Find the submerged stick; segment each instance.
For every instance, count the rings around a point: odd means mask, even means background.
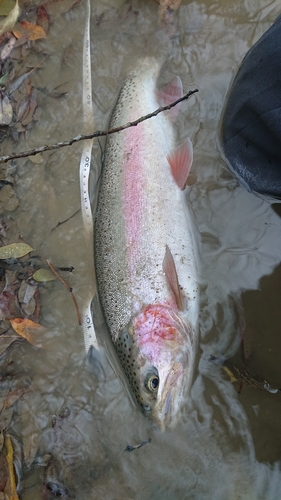
[[[31,156],[47,151],[59,149],[63,147],[70,146],[75,143],[82,141],[104,136],[107,136],[121,131],[126,129],[130,127],[136,126],[140,123],[146,120],[156,116],[161,112],[169,110],[176,105],[181,102],[188,99],[192,95],[198,92],[198,88],[189,92],[172,103],[166,106],[160,107],[153,112],[143,116],[134,121],[128,123],[105,131],[97,131],[87,134],[83,135],[81,134],[69,140],[50,145],[41,146],[41,147],[30,150],[12,154],[0,157],[0,162],[7,162],[14,159],[26,157]]]
[[[81,314],[79,310],[78,304],[75,297],[73,293],[72,287],[61,277],[52,264],[49,259],[46,259],[46,262],[55,276],[56,276],[67,289],[70,293],[72,297],[75,307],[78,319],[79,326],[80,325],[82,324],[81,315]]]

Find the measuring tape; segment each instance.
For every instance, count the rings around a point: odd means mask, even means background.
[[[87,249],[87,253],[90,257],[87,271],[92,278],[94,277],[93,246],[93,220],[88,186],[90,170],[93,139],[84,142],[80,163],[80,185],[81,205],[82,217],[86,240]],[[92,101],[91,63],[90,40],[90,0],[87,0],[87,10],[83,49],[83,113],[85,132],[89,132],[94,130],[94,125]],[[85,348],[87,353],[91,346],[98,350],[98,344],[91,313],[91,304],[95,291],[93,281],[88,286],[87,290],[88,294],[82,313],[82,326],[84,337]]]

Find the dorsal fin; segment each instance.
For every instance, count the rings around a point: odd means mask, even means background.
[[[179,146],[168,154],[167,159],[170,165],[173,177],[179,188],[183,191],[186,186],[188,176],[192,165],[193,157],[193,149],[192,144],[189,138],[187,138],[184,143]]]
[[[184,310],[183,295],[179,284],[178,277],[175,264],[174,259],[167,244],[165,254],[163,261],[163,270],[165,274],[174,297],[179,310]]]
[[[168,83],[165,86],[158,90],[156,92],[157,97],[161,106],[165,106],[169,105],[178,99],[183,96],[183,88],[182,83],[180,77],[176,76]],[[177,117],[180,110],[181,102],[174,107],[167,111],[165,113],[171,121],[175,121],[176,117]]]

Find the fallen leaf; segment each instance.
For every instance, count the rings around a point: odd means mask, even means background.
[[[31,344],[37,347],[42,347],[42,339],[38,338],[38,335],[43,334],[48,330],[45,327],[28,319],[20,318],[9,319],[11,324],[16,333],[24,338]]]
[[[5,20],[1,20],[0,23],[0,35],[8,31],[11,31],[17,21],[18,18],[20,13],[20,9],[19,7],[18,0],[16,0],[16,3],[14,7],[9,13]]]
[[[39,164],[43,162],[43,158],[41,154],[39,152],[38,154],[30,156],[28,158],[30,161],[36,164]]]
[[[20,312],[20,308],[17,297],[16,293],[16,289],[14,289],[18,286],[14,285],[16,286],[12,286],[9,288],[5,287],[3,291],[1,292],[0,297],[0,320],[5,320],[6,317],[11,316],[15,316],[21,314]]]
[[[33,275],[33,279],[38,282],[44,282],[56,280],[56,276],[54,275],[50,269],[48,269],[40,268],[40,269],[36,271]]]
[[[49,29],[50,20],[47,12],[43,5],[42,5],[38,7],[37,12],[37,25],[41,26],[45,33],[47,33]]]
[[[17,28],[12,31],[16,38],[28,37],[26,38],[31,41],[39,39],[46,38],[46,34],[42,27],[38,25],[36,25],[27,21],[23,21],[18,25],[15,27]]]
[[[33,71],[39,67],[46,58],[48,56],[46,56],[35,66],[30,70],[22,75],[6,87],[6,94],[10,96],[12,94],[16,91]],[[26,92],[30,96],[32,92],[32,87],[29,83],[31,91]],[[17,101],[19,99],[16,99],[13,95],[13,99]]]
[[[21,304],[21,307],[23,314],[29,317],[33,315],[36,309],[36,302],[34,298],[33,298],[26,304]]]
[[[32,298],[33,298],[37,288],[37,285],[31,285],[25,281],[22,281],[18,293],[18,299],[20,303],[28,304]]]
[[[5,436],[5,445],[7,454],[6,455],[6,459],[8,463],[9,477],[4,491],[8,496],[9,500],[19,500],[16,489],[16,483],[14,467],[13,463],[13,459],[14,455],[13,448],[10,436],[7,433]]]
[[[23,387],[18,387],[20,388],[15,388],[15,389],[11,391],[5,399],[3,405],[3,409],[6,409],[12,406],[28,389]]]
[[[19,107],[16,118],[17,123],[18,122],[20,122],[28,109],[29,103],[29,96],[27,96],[20,102]]]
[[[33,119],[34,113],[37,107],[37,101],[31,97],[28,100],[28,105],[26,110],[22,117],[21,122],[23,126],[27,126]]]
[[[10,102],[8,97],[6,95],[2,96],[1,94],[0,101],[0,126],[7,125],[8,125],[12,122],[13,112],[12,106]]]
[[[0,58],[1,60],[5,60],[10,54],[11,52],[14,47],[16,40],[16,38],[12,35],[8,40],[4,47],[3,47],[1,51]],[[3,76],[1,79],[1,84],[2,82]],[[5,74],[4,76],[6,76]]]
[[[222,367],[229,377],[230,378],[230,382],[233,383],[238,381],[238,380],[232,371],[226,366],[222,366]]]
[[[40,293],[38,289],[37,288],[35,295],[34,294],[35,306],[35,310],[32,316],[33,321],[38,322],[40,317],[40,307],[41,309],[40,300]]]
[[[3,44],[5,40],[8,40],[10,38],[11,34],[10,32],[6,32],[1,35],[0,36],[0,44]]]
[[[0,259],[6,259],[19,258],[26,255],[34,249],[26,243],[13,243],[11,244],[0,247]]]

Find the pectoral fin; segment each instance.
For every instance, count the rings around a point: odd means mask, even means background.
[[[184,310],[184,298],[181,288],[179,284],[178,277],[175,264],[174,259],[168,246],[166,244],[166,248],[165,255],[163,261],[163,270],[165,274],[174,297],[179,310]]]
[[[192,144],[189,138],[187,138],[184,143],[183,143],[175,149],[171,151],[167,157],[174,179],[180,189],[183,190],[186,186],[187,181],[190,170],[192,165],[193,157],[193,149]]]

